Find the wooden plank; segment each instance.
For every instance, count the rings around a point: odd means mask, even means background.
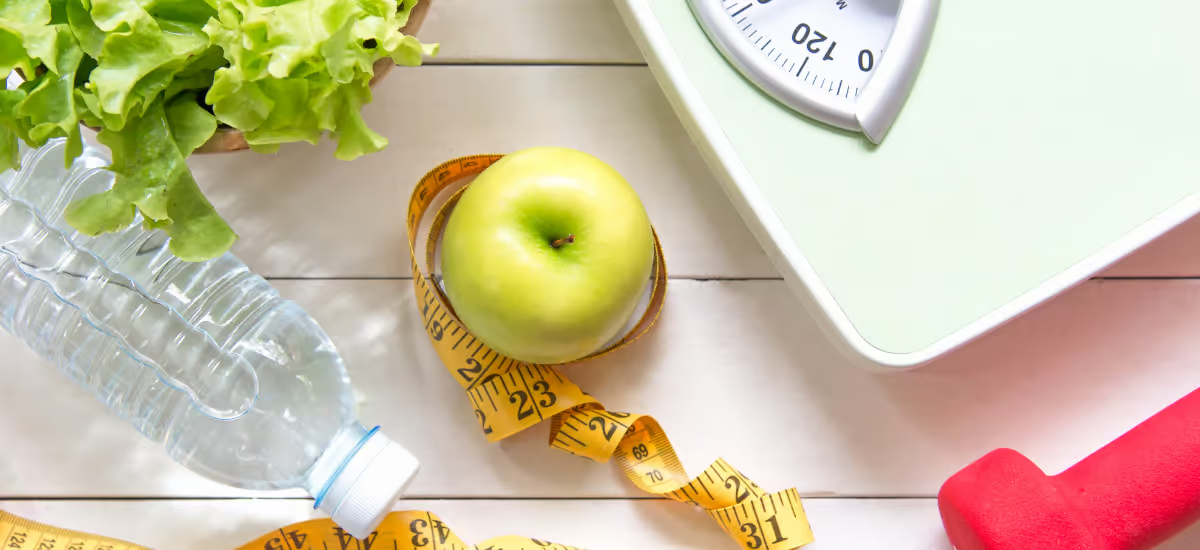
[[[367,120],[392,143],[385,151],[350,162],[334,161],[332,143],[287,145],[279,154],[263,156],[247,152],[193,157],[190,164],[212,201],[242,237],[234,251],[260,273],[278,276],[329,277],[362,276],[373,277],[406,276],[410,273],[403,220],[409,194],[421,176],[447,159],[468,154],[511,151],[540,144],[571,147],[596,155],[618,169],[639,192],[664,243],[673,275],[689,277],[773,277],[777,274],[689,140],[647,68],[639,67],[425,67],[395,71],[377,88],[376,101],[364,109]]]
[[[243,238],[234,250],[262,274],[293,277],[404,276],[408,271],[402,216],[408,194],[420,176],[446,159],[465,154],[513,150],[536,145],[568,146],[587,151],[617,167],[638,190],[665,244],[673,275],[698,278],[775,277],[777,273],[734,209],[696,151],[647,68],[638,67],[427,67],[395,71],[377,90],[376,101],[364,110],[373,127],[392,141],[387,150],[349,163],[333,160],[331,143],[290,145],[274,156],[245,153],[198,156],[190,160],[198,180]],[[1200,256],[1192,245],[1200,240],[1200,221],[1193,220],[1105,273],[1111,276],[1200,276]]]
[[[426,510],[436,514],[467,543],[472,544],[500,535],[522,535],[594,550],[642,548],[664,549],[731,550],[738,547],[709,517],[686,506],[662,500],[617,500],[423,501],[400,501],[397,510]],[[117,537],[154,548],[186,550],[231,549],[288,524],[320,517],[308,500],[235,500],[231,501],[0,501],[0,509],[54,525]],[[900,500],[811,499],[803,501],[818,541],[805,549],[812,550],[914,550],[949,549],[932,499]]]
[[[857,369],[841,358],[778,281],[672,282],[666,312],[656,331],[631,349],[595,362],[563,369],[569,377],[613,409],[653,414],[665,426],[689,472],[695,473],[722,456],[766,489],[796,487],[805,495],[932,496],[946,477],[994,447],[1020,449],[1050,472],[1060,471],[1200,384],[1200,281],[1094,281],[1080,287],[938,363],[913,371],[884,376]],[[409,494],[427,497],[488,496],[543,497],[642,496],[610,465],[599,465],[547,448],[545,425],[495,445],[486,443],[464,396],[434,355],[421,328],[408,281],[280,281],[278,286],[319,318],[343,352],[360,395],[361,417],[409,447],[424,465]],[[5,336],[6,382],[0,389],[0,496],[213,496],[245,494],[213,484],[182,469],[50,369]]]
[[[503,2],[481,2],[477,0],[435,0],[434,5],[419,35],[423,41],[441,43],[441,52],[433,61],[437,63],[642,63],[643,59],[622,21],[611,0],[511,0]]]
[[[433,10],[421,35],[427,40],[441,42],[444,48],[435,63],[641,63],[643,59],[609,0],[520,0],[502,3],[482,3],[471,0],[438,0],[438,4]],[[1200,242],[1200,219],[1189,222],[1105,272],[1103,276],[1124,277],[1200,277],[1200,254],[1196,254],[1194,243]],[[512,32],[514,29],[537,29],[533,32]]]
[[[523,535],[596,550],[638,548],[708,550],[730,550],[737,547],[709,518],[675,503],[658,500],[607,500],[435,501],[411,500],[398,502],[396,510],[425,510],[435,513],[469,545],[500,535]],[[0,501],[0,509],[53,525],[116,537],[154,548],[185,550],[232,549],[276,528],[322,516],[313,511],[310,500],[154,501],[90,501],[86,500],[46,501]],[[804,499],[804,505],[818,540],[805,550],[951,550],[933,499],[825,499]],[[1200,526],[1194,526],[1161,546],[1159,550],[1185,550],[1200,547]]]

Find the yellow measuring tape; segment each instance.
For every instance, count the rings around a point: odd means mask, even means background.
[[[597,400],[566,379],[554,366],[525,363],[501,355],[470,334],[454,313],[441,289],[421,270],[417,260],[416,237],[421,222],[436,198],[460,180],[479,174],[503,155],[477,155],[450,160],[422,177],[409,202],[407,223],[415,289],[424,328],[449,373],[464,388],[486,439],[496,442],[550,418],[550,446],[603,463],[613,458],[627,477],[642,490],[705,509],[741,547],[750,550],[793,550],[814,540],[796,489],[768,493],[720,458],[696,478],[689,478],[661,426],[650,416],[606,410]],[[305,521],[271,532],[237,550],[546,550],[576,550],[570,546],[524,537],[504,536],[471,546],[459,539],[436,515],[421,511],[392,512],[366,540],[356,540],[328,519]],[[150,550],[132,543],[55,528],[0,512],[0,550]],[[646,333],[656,321],[664,304],[667,276],[662,248],[655,234],[656,267],[650,305],[636,325],[618,343],[583,359],[591,359],[622,348]],[[427,270],[432,274],[439,234],[449,214],[465,187],[450,195],[432,220],[426,247]]]
[[[123,541],[49,526],[5,513],[0,510],[0,549],[9,550],[150,550],[144,547]]]
[[[500,159],[502,155],[474,155],[451,160],[430,171],[418,183],[409,202],[407,225],[415,290],[425,330],[449,373],[465,390],[487,440],[498,441],[550,418],[550,446],[603,463],[613,458],[627,477],[642,490],[705,509],[740,546],[750,550],[790,550],[813,542],[813,536],[795,488],[769,494],[720,458],[696,478],[689,478],[661,426],[650,416],[610,411],[562,375],[554,366],[526,363],[503,356],[470,334],[456,316],[441,288],[425,274],[432,274],[439,236],[446,219],[466,187],[449,196],[432,220],[426,243],[426,272],[421,271],[417,251],[418,228],[436,198],[459,181],[477,175]],[[582,359],[591,359],[624,347],[649,331],[663,307],[668,279],[662,248],[655,233],[655,277],[650,305],[638,323],[616,344]]]
[[[573,547],[541,540],[512,536],[497,537],[475,545],[468,545],[456,536],[436,515],[421,511],[391,512],[370,536],[362,540],[355,539],[327,518],[297,523],[268,533],[249,543],[237,550],[524,550],[578,550]],[[0,549],[9,550],[151,550],[145,547],[120,540],[57,528],[0,512]]]

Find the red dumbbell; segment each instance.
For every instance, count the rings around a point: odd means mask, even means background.
[[[1026,457],[1010,449],[995,450],[951,477],[940,490],[938,500],[943,521],[950,540],[957,550],[1138,550],[1153,548],[1200,518],[1200,390],[1196,390],[1060,474],[1049,477]]]

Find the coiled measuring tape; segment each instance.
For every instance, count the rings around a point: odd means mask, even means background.
[[[449,373],[464,388],[487,440],[496,442],[550,418],[550,446],[603,463],[614,458],[625,475],[642,490],[705,509],[740,546],[748,550],[793,550],[814,540],[796,489],[768,493],[720,458],[696,478],[689,479],[662,427],[650,416],[610,411],[559,373],[553,365],[530,364],[502,356],[471,335],[455,315],[441,289],[420,269],[415,246],[419,225],[436,198],[460,180],[479,174],[503,155],[477,155],[450,160],[422,177],[409,202],[407,224],[415,288],[424,328]],[[268,533],[237,550],[305,550],[314,549],[369,550],[376,547],[397,550],[577,550],[570,546],[531,538],[504,536],[473,545],[464,544],[436,515],[421,510],[391,513],[367,539],[357,540],[326,518],[301,522]],[[150,550],[129,542],[56,528],[0,512],[0,550]],[[638,322],[618,343],[582,359],[588,360],[623,348],[650,330],[663,308],[668,279],[662,248],[655,233],[655,274],[650,305]],[[426,262],[431,274],[441,229],[465,187],[451,195],[433,218],[427,239]]]
[[[648,492],[702,508],[742,547],[751,550],[791,550],[813,542],[812,532],[795,488],[769,494],[720,458],[696,478],[689,478],[661,426],[650,416],[610,411],[566,378],[552,365],[532,364],[505,357],[474,337],[456,316],[444,292],[426,273],[432,274],[439,236],[450,212],[467,186],[450,195],[432,220],[426,241],[426,271],[421,270],[416,249],[419,226],[437,197],[459,181],[480,174],[504,155],[475,155],[449,160],[423,176],[412,193],[407,212],[407,226],[415,289],[423,326],[448,372],[465,390],[487,440],[495,442],[550,419],[550,446],[603,464],[614,458],[622,471],[636,486]],[[655,273],[650,304],[638,323],[615,344],[580,360],[587,360],[616,351],[645,334],[654,325],[665,302],[667,274],[662,248],[655,233]]]

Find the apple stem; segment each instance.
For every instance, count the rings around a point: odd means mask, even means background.
[[[573,244],[575,241],[575,237],[573,234],[569,234],[566,238],[558,239],[554,240],[550,243],[553,248],[559,248],[567,244]]]

